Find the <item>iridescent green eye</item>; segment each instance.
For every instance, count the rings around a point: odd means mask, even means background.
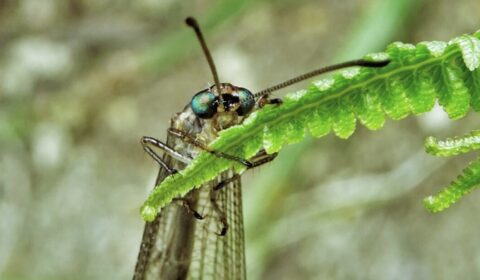
[[[191,107],[194,114],[201,118],[207,119],[213,117],[217,113],[218,101],[217,97],[210,91],[201,91],[194,95],[191,101]]]
[[[236,111],[239,116],[243,116],[249,113],[253,108],[255,104],[255,100],[253,94],[248,90],[244,88],[239,88],[237,92],[238,97],[240,101],[240,105],[238,109]]]

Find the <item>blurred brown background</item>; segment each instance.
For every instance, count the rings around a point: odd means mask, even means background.
[[[423,0],[356,0],[206,1],[140,0],[135,1],[55,0],[0,0],[0,279],[129,279],[132,274],[143,228],[138,209],[152,187],[158,166],[140,149],[139,138],[144,135],[164,138],[170,117],[188,103],[192,95],[211,82],[211,75],[194,35],[182,22],[186,16],[193,15],[200,21],[217,64],[221,79],[256,91],[283,80],[327,64],[361,56],[367,52],[380,51],[391,41],[418,42],[424,40],[444,40],[480,29],[480,2],[476,0]],[[426,115],[408,118],[399,122],[387,121],[384,129],[373,133],[358,125],[357,131],[347,142],[332,136],[303,142],[285,149],[274,163],[248,173],[244,180],[244,199],[249,279],[480,279],[480,239],[478,221],[480,192],[475,192],[444,213],[432,215],[426,212],[421,203],[422,198],[438,191],[459,173],[472,157],[468,155],[450,159],[434,158],[423,153],[423,139],[429,135],[444,137],[467,132],[477,127],[474,112],[461,121],[450,122],[440,108]],[[280,92],[277,96],[306,87],[305,83]]]

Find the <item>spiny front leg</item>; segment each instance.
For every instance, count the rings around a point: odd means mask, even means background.
[[[151,145],[160,149],[167,154],[172,157],[176,159],[185,163],[189,163],[191,160],[191,158],[185,156],[176,151],[163,142],[152,137],[143,136],[140,141],[143,148],[156,162],[170,174],[176,173],[178,171],[169,166],[150,146]]]
[[[278,153],[269,154],[265,153],[267,152],[263,149],[257,153],[251,160],[252,164],[253,165],[247,169],[252,169],[272,161],[277,157]],[[240,174],[236,174],[231,177],[224,180],[218,184],[213,188],[216,191],[221,189],[230,183],[240,178]]]
[[[177,137],[180,139],[185,142],[193,145],[197,147],[218,157],[238,162],[248,168],[250,168],[254,165],[250,161],[243,159],[239,157],[227,154],[223,152],[213,150],[210,148],[204,143],[198,140],[194,137],[188,134],[181,130],[173,128],[171,128],[167,131],[172,135]]]

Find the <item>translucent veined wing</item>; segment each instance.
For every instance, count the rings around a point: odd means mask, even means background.
[[[244,237],[241,188],[240,180],[235,180],[226,185],[220,190],[212,192],[212,188],[219,183],[234,175],[232,171],[227,171],[209,183],[190,192],[185,198],[194,209],[204,216],[204,220],[197,220],[180,204],[174,202],[163,208],[154,221],[146,223],[133,279],[245,279],[246,275],[245,268]],[[169,135],[167,139],[167,144],[183,154],[189,154],[192,147]],[[164,160],[172,167],[178,170],[184,168],[184,164],[165,155]],[[168,174],[163,168],[159,173],[156,184],[157,186]],[[223,236],[219,235],[223,227],[222,218],[226,219],[228,226],[227,233]],[[216,204],[219,211],[214,208]]]

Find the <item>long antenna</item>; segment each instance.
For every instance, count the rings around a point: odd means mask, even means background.
[[[362,59],[358,60],[354,60],[332,65],[315,70],[296,77],[281,83],[260,91],[254,94],[255,98],[270,94],[270,93],[289,86],[302,81],[318,75],[340,69],[354,66],[375,67],[383,67],[389,64],[391,60],[382,61],[378,62],[372,61],[368,61]]]
[[[185,22],[188,26],[192,27],[200,43],[208,63],[213,76],[214,82],[215,84],[220,97],[221,99],[220,88],[220,84],[218,76],[214,62],[211,55],[201,31],[198,23],[195,18],[191,17],[186,17]]]

